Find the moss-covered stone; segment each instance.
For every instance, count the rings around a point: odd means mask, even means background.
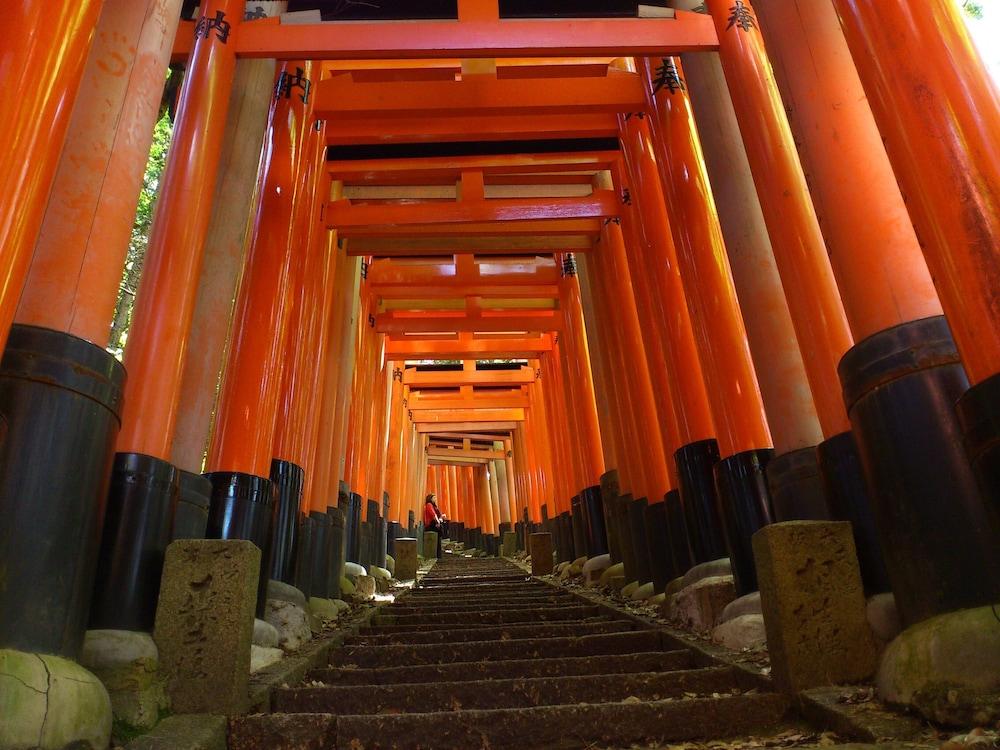
[[[148,633],[104,629],[91,630],[86,633],[81,663],[102,681],[109,694],[114,718],[116,739],[128,738],[154,727],[169,706],[163,682],[160,676],[158,651],[152,638]]]
[[[953,612],[926,620],[908,628],[889,644],[882,657],[877,675],[879,694],[886,702],[910,706],[932,721],[959,726],[990,724],[1000,719],[1000,627],[993,608],[989,606]]]
[[[0,649],[0,749],[5,750],[61,750],[67,747],[106,750],[111,736],[112,716],[110,697],[99,679],[77,663],[60,657]]]

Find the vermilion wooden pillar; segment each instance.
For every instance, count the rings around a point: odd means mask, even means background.
[[[46,208],[48,194],[60,159],[60,148],[64,141],[102,3],[97,0],[90,0],[63,7],[55,7],[43,0],[34,0],[11,7],[0,30],[0,69],[5,71],[5,84],[9,93],[0,110],[0,135],[4,144],[18,158],[6,159],[0,170],[0,271],[0,344],[5,344],[8,330],[13,321],[36,239]]]
[[[239,0],[210,0],[203,5],[201,19],[196,26],[196,38],[181,89],[177,117],[168,160],[160,186],[156,212],[146,254],[143,274],[135,305],[124,364],[130,375],[126,391],[126,403],[118,446],[121,452],[141,453],[165,460],[169,453],[177,411],[187,341],[209,219],[236,60],[234,48],[244,8]]]
[[[912,622],[941,612],[986,604],[1000,597],[1000,475],[997,471],[1000,428],[1000,310],[995,297],[1000,269],[1000,148],[995,134],[1000,130],[1000,92],[982,63],[957,6],[942,0],[930,0],[917,6],[895,0],[876,3],[865,0],[833,0],[845,35],[946,315],[948,326],[933,318],[902,326],[860,342],[841,365],[844,393],[876,500],[890,578],[905,621]],[[964,472],[958,430],[948,417],[949,405],[956,399],[966,448],[988,497],[980,500]],[[890,403],[908,404],[904,413],[887,412]],[[886,375],[898,376],[891,388],[881,387]],[[968,385],[954,346],[974,387],[962,394]],[[905,365],[888,368],[883,363],[902,357]],[[896,520],[888,536],[882,520]],[[947,508],[934,500],[949,496]],[[963,539],[958,548],[946,540]]]
[[[390,509],[388,519],[398,521],[402,498],[403,447],[405,443],[404,422],[406,416],[402,405],[404,393],[402,362],[391,362],[386,364],[391,373],[391,389],[389,411],[388,446],[386,476],[386,488],[390,496]]]
[[[351,409],[353,375],[356,364],[356,339],[358,328],[357,323],[360,307],[360,259],[355,257],[346,257],[345,262],[346,279],[340,315],[341,325],[340,352],[336,360],[339,365],[336,402],[336,412],[332,439],[330,443],[331,461],[331,483],[347,479],[346,466],[346,449],[349,417]]]

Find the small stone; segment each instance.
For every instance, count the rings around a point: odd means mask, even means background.
[[[287,601],[267,600],[265,619],[276,629],[278,636],[277,645],[287,652],[295,651],[312,638],[307,611],[303,607]]]
[[[734,600],[735,596],[734,578],[730,575],[705,577],[679,591],[670,598],[670,618],[698,632],[708,631],[714,628],[727,604]]]
[[[387,580],[391,579],[392,575],[387,569],[378,566],[370,566],[369,572],[370,576]]]
[[[345,576],[341,578],[340,593],[345,596],[349,596],[354,594],[356,590],[355,583],[348,577]]]
[[[890,592],[877,594],[869,598],[866,605],[866,618],[876,638],[883,644],[890,642],[898,636],[902,630],[901,622],[894,595]]]
[[[632,581],[619,590],[622,597],[627,599],[631,598],[632,594],[638,589],[640,585],[638,581]]]
[[[371,576],[359,576],[356,580],[356,586],[355,597],[365,600],[371,599],[376,593],[375,579]]]
[[[368,572],[365,567],[357,563],[351,562],[345,562],[343,575],[352,578],[368,575]]]
[[[604,586],[610,585],[610,580],[612,577],[624,575],[624,563],[618,563],[609,566],[601,573],[599,580],[599,585]]]
[[[559,575],[565,570],[569,567],[570,563],[565,561],[559,563],[554,566],[553,573]]]
[[[252,641],[253,645],[270,648],[274,648],[278,647],[279,639],[279,635],[275,626],[266,621],[254,618],[254,629]]]
[[[41,750],[63,750],[70,747],[82,750],[106,750],[110,741],[112,722],[112,709],[108,693],[98,678],[75,662],[55,656],[34,654],[5,649],[0,652],[0,747],[7,749],[37,748]]]
[[[658,593],[646,600],[647,604],[659,606],[665,602],[666,595],[663,593]]]
[[[850,522],[788,521],[765,526],[753,535],[752,540],[773,675],[776,685],[785,692],[795,693],[808,688],[856,682],[871,676],[876,667],[876,649],[873,635],[865,616],[865,600]]]
[[[267,596],[267,600],[286,601],[304,608],[306,605],[306,598],[303,592],[295,587],[283,582],[272,579],[268,581]]]
[[[242,710],[248,699],[249,668],[261,551],[253,542],[242,540],[175,540],[167,548],[155,622],[154,639],[159,650],[161,668],[167,679],[167,690],[174,713],[230,713]]]
[[[624,575],[614,575],[607,578],[607,587],[615,591],[621,591],[626,587]]]
[[[670,581],[667,585],[665,591],[666,596],[671,596],[684,588],[684,577],[680,576]]]
[[[741,651],[745,649],[759,650],[766,647],[767,641],[763,614],[743,614],[722,622],[712,631],[712,641],[734,651]]]
[[[579,568],[582,571],[583,566],[588,562],[586,556],[581,556],[571,562],[571,566]]]
[[[389,572],[391,577],[395,575],[395,560],[393,556],[386,554],[386,568]]]
[[[582,570],[584,578],[584,582],[587,587],[591,587],[596,585],[602,574],[611,564],[611,559],[609,554],[596,556],[588,560],[584,565]]]
[[[272,648],[253,645],[251,649],[251,660],[250,673],[253,674],[278,662],[284,657],[284,652],[279,648]]]
[[[913,706],[928,720],[954,726],[993,725],[1000,719],[1000,625],[991,606],[952,612],[925,620],[908,628],[890,643],[883,654],[876,678],[879,695],[888,703]]]
[[[324,598],[312,597],[309,600],[309,610],[311,614],[323,621],[328,621],[335,620],[339,614],[339,608],[334,604],[332,600]]]
[[[382,594],[389,592],[391,585],[391,578],[374,577],[375,587],[377,593]]]
[[[341,599],[334,599],[330,600],[336,609],[338,613],[344,612],[350,609],[350,604],[345,601]]]
[[[655,587],[654,583],[650,582],[637,587],[631,594],[630,599],[638,601],[647,600],[655,594]]]
[[[720,624],[744,615],[757,615],[762,614],[760,595],[760,591],[755,591],[738,598],[728,604],[723,611],[719,621]]]
[[[114,718],[132,729],[147,730],[156,725],[162,712],[169,705],[163,684],[158,675],[159,659],[155,643],[149,633],[105,629],[87,631],[80,663],[101,680],[109,694]]]
[[[732,575],[732,570],[729,558],[721,558],[696,565],[686,572],[683,578],[680,588],[685,588],[705,578],[711,577],[728,576]]]

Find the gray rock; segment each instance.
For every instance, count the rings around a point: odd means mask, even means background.
[[[866,618],[876,637],[883,644],[893,640],[900,634],[902,627],[894,595],[890,592],[875,595],[869,598],[866,605]]]
[[[288,652],[297,650],[306,642],[310,640],[312,636],[308,615],[304,607],[285,601],[268,600],[266,607],[266,619],[276,630],[278,637],[277,646]]]
[[[312,597],[309,600],[309,613],[323,621],[335,620],[339,614],[339,610],[332,600],[324,598]]]
[[[585,585],[589,587],[595,586],[603,573],[611,564],[611,559],[609,554],[596,556],[586,561],[582,569]]]
[[[692,585],[705,578],[711,577],[728,576],[733,575],[729,558],[721,558],[719,559],[710,561],[696,565],[686,572],[681,583],[680,588],[682,589]]]
[[[766,635],[763,614],[742,614],[721,623],[712,631],[712,641],[736,652],[745,649],[759,650],[766,647]]]
[[[252,641],[253,645],[269,648],[273,648],[278,647],[279,641],[279,634],[275,626],[266,621],[254,618],[254,629]]]
[[[376,589],[375,578],[371,576],[358,576],[355,582],[356,590],[354,596],[366,600],[370,599],[376,594]]]
[[[648,600],[656,594],[654,583],[650,582],[637,587],[631,594],[630,598],[637,601]]]
[[[727,605],[719,619],[720,624],[744,615],[755,615],[762,614],[760,592],[756,591],[738,598]]]
[[[303,608],[306,606],[306,598],[303,592],[295,587],[280,581],[272,579],[268,581],[267,595],[267,599],[272,600],[289,602]]]
[[[1000,627],[992,607],[987,606],[948,613],[921,622],[908,628],[889,644],[882,656],[876,679],[879,695],[889,703],[911,706],[929,720],[955,726],[991,725],[1000,718]]]
[[[391,579],[392,575],[387,569],[377,566],[370,566],[369,572],[371,576],[377,578],[381,578],[387,580]]]
[[[3,649],[0,653],[0,746],[10,750],[34,748],[42,750],[63,750],[69,747],[90,750],[106,750],[111,738],[112,714],[110,698],[100,680],[77,663],[57,656],[35,654]]]
[[[152,638],[148,633],[120,630],[89,630],[86,634],[80,663],[101,680],[109,694],[114,718],[120,723],[137,730],[147,730],[156,725],[162,712],[169,706],[164,687],[158,673],[159,663],[158,651]]]
[[[623,563],[618,563],[609,566],[603,570],[599,578],[599,585],[603,586],[610,585],[610,580],[612,577],[624,575],[624,567]]]
[[[699,632],[707,631],[714,628],[727,604],[735,599],[734,579],[731,575],[703,577],[695,583],[685,587],[669,598],[669,618]]]
[[[284,651],[278,648],[272,648],[253,645],[251,648],[251,656],[250,673],[253,674],[274,664],[281,660],[284,656]]]

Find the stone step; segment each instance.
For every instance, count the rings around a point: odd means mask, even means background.
[[[429,628],[424,625],[394,625],[364,626],[359,629],[359,635],[385,635],[390,634],[428,632],[434,630],[459,630],[466,631],[506,627],[532,627],[535,623],[514,623],[506,625],[487,622],[469,623],[454,626],[447,625]],[[617,621],[606,615],[598,615],[593,617],[585,618],[580,620],[552,623],[556,625],[589,624]]]
[[[379,613],[373,617],[373,625],[455,625],[485,622],[500,624],[523,622],[535,622],[584,619],[598,614],[598,607],[589,605],[581,605],[544,609],[530,608],[480,612],[475,611],[432,614],[395,615]]]
[[[363,748],[369,750],[466,750],[481,748],[493,750],[524,750],[529,747],[574,750],[596,746],[626,746],[639,743],[674,742],[741,735],[763,730],[779,723],[788,709],[788,698],[777,694],[753,694],[715,698],[628,702],[431,713],[364,715],[299,714],[276,714],[235,717],[229,721],[229,750],[289,750],[303,748]]]
[[[551,638],[531,638],[507,641],[478,641],[448,644],[419,644],[364,646],[346,646],[331,653],[330,666],[387,667],[400,664],[438,664],[474,661],[499,661],[541,658],[608,655],[664,650],[660,631],[644,631]]]
[[[272,699],[272,710],[281,713],[326,713],[349,714],[420,713],[615,702],[633,698],[650,701],[716,693],[730,693],[736,690],[737,684],[734,671],[726,666],[702,669],[667,672],[647,672],[615,676],[599,675],[531,678],[459,682],[365,686],[344,686],[306,687],[277,690]]]
[[[525,573],[498,573],[493,575],[481,574],[445,576],[440,577],[428,575],[421,580],[418,588],[425,590],[436,587],[443,587],[476,584],[503,584],[524,583],[529,580],[529,575]]]
[[[577,598],[567,592],[555,591],[547,588],[535,590],[535,589],[499,591],[487,589],[482,592],[468,593],[456,593],[449,590],[445,593],[439,594],[426,594],[408,593],[395,599],[395,603],[403,605],[412,606],[419,604],[452,603],[458,601],[471,603],[476,602],[503,600],[507,601],[516,600],[534,601],[539,600],[572,600]]]
[[[381,610],[381,614],[390,614],[396,616],[428,614],[474,612],[491,612],[524,609],[549,610],[556,608],[564,608],[568,606],[582,606],[582,601],[573,599],[549,601],[550,600],[522,602],[508,602],[502,599],[496,599],[489,602],[467,604],[463,602],[454,602],[450,604],[419,605],[393,604],[385,607]]]
[[[639,672],[674,671],[688,668],[692,662],[691,652],[680,650],[576,657],[527,659],[492,662],[479,661],[429,665],[400,666],[364,669],[331,667],[312,671],[308,679],[339,685],[381,685],[488,680],[586,675],[617,675]]]
[[[634,630],[634,625],[626,621],[597,620],[595,621],[575,621],[557,624],[538,624],[530,623],[518,625],[478,627],[469,629],[418,630],[401,633],[378,634],[378,628],[374,633],[349,637],[346,641],[346,645],[380,645],[436,643],[444,644],[471,641],[515,640],[529,638],[546,638],[588,635],[606,633],[626,632]]]

